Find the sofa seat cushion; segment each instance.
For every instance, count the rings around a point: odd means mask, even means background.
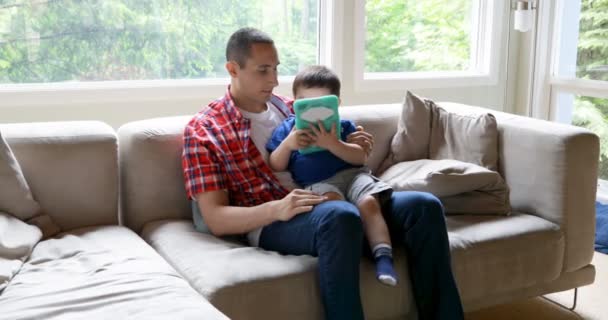
[[[461,297],[466,306],[467,301],[474,301],[486,296],[509,292],[547,282],[557,279],[562,271],[563,267],[564,243],[563,233],[556,224],[532,215],[517,213],[507,216],[483,216],[475,215],[451,216],[447,217],[447,223],[452,254],[453,270],[461,293]]]
[[[318,292],[315,258],[308,256],[286,256],[256,248],[249,247],[237,241],[228,241],[195,231],[191,221],[179,220],[166,220],[147,223],[142,236],[202,294],[217,308],[233,319],[263,319],[267,318],[310,319],[321,317],[322,308]],[[561,272],[563,255],[563,236],[555,224],[534,216],[515,213],[510,216],[455,216],[447,218],[454,272],[465,304],[490,293],[505,292],[556,279]],[[381,319],[399,317],[410,314],[413,309],[409,281],[401,281],[396,288],[381,285],[375,280],[373,263],[367,259],[363,259],[361,267],[361,288],[363,304],[367,319]],[[395,256],[396,268],[401,279],[408,279],[405,254],[397,248]]]
[[[227,319],[200,295],[168,264],[149,246],[133,232],[126,228],[117,226],[77,229],[37,244],[30,257],[0,296],[0,319],[204,319]]]
[[[142,236],[177,270],[202,294],[217,308],[232,319],[322,319],[323,310],[320,299],[316,268],[316,258],[309,256],[282,255],[258,248],[250,247],[241,242],[222,239],[195,231],[192,221],[180,220],[165,220],[149,223],[145,226]],[[374,267],[370,260],[364,258],[361,267],[361,288],[366,319],[384,319],[398,317],[402,318],[413,310],[409,281],[402,281],[394,288],[380,284],[375,278]],[[400,277],[407,278],[404,254],[400,253],[394,259]]]

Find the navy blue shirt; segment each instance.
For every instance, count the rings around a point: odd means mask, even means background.
[[[304,187],[331,177],[341,170],[357,167],[339,158],[327,150],[302,155],[299,151],[292,152],[289,160],[288,169],[290,171],[295,182]],[[272,136],[267,143],[266,147],[269,153],[272,153],[289,134],[295,124],[295,115],[290,115],[283,123],[274,130]],[[348,120],[341,120],[341,140],[346,142],[346,137],[351,133],[356,131],[354,123]]]

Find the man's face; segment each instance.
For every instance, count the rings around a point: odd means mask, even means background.
[[[275,47],[271,44],[258,43],[252,45],[249,57],[242,68],[236,65],[234,79],[238,85],[238,92],[240,96],[254,102],[262,104],[267,102],[271,97],[273,89],[278,85],[278,77],[277,68],[279,64],[278,55]]]

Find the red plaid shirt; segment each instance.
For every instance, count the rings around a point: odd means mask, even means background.
[[[228,88],[225,96],[211,103],[198,113],[194,117],[187,125],[184,132],[184,147],[182,157],[183,170],[186,190],[190,198],[194,199],[197,194],[208,191],[223,190],[229,190],[229,204],[248,207],[283,198],[288,192],[278,181],[254,144],[250,136],[251,131],[250,120],[243,117],[241,113],[235,106]],[[270,101],[275,106],[286,116],[293,113],[292,106],[293,100],[284,97],[273,95]]]

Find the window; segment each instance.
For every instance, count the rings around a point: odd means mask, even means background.
[[[194,79],[225,77],[225,45],[229,35],[239,27],[248,26],[257,27],[267,32],[275,39],[281,58],[280,75],[294,75],[301,66],[318,62],[318,0],[255,0],[250,1],[232,0],[189,1],[91,0],[76,1],[66,0],[9,0],[0,2],[0,84],[78,82],[128,80]]]
[[[365,50],[365,72],[406,72],[429,71],[466,71],[471,69],[472,32],[474,1],[468,0],[427,0],[423,1],[413,0],[365,0],[366,29]]]
[[[390,90],[406,88],[428,88],[470,86],[489,86],[498,84],[498,73],[502,54],[499,49],[500,43],[507,40],[507,32],[502,28],[504,12],[509,9],[508,2],[496,1],[466,0],[356,0],[355,14],[356,26],[360,29],[355,32],[355,86],[359,91]]]
[[[569,45],[568,41],[572,41],[578,44],[571,46],[574,59],[560,59],[560,65],[558,69],[558,75],[567,76],[574,76],[581,79],[608,81],[608,2],[604,1],[581,0],[568,4],[573,7],[578,7],[575,14],[568,14],[573,21],[566,21],[567,24],[574,24],[573,28],[567,28],[568,25],[563,25],[562,30],[565,40],[565,46]],[[575,18],[579,18],[578,24],[578,28],[575,27],[576,22]],[[567,11],[563,11],[564,18]],[[579,16],[577,11],[581,11]],[[564,6],[564,10],[568,7]]]
[[[548,85],[548,98],[542,96],[543,90],[539,90],[539,101],[548,100],[547,107],[549,118],[556,121],[584,127],[589,129],[600,137],[600,150],[599,179],[608,179],[608,41],[608,2],[592,0],[560,0],[555,7],[556,21],[555,49],[551,51],[553,64],[549,66],[550,74]],[[543,107],[541,103],[539,110]]]
[[[598,135],[600,139],[600,159],[598,171],[598,178],[608,181],[608,99],[597,98],[586,96],[577,95],[565,93],[561,93],[558,99],[559,103],[567,104],[567,108],[573,107],[571,123],[577,126],[585,127]]]

